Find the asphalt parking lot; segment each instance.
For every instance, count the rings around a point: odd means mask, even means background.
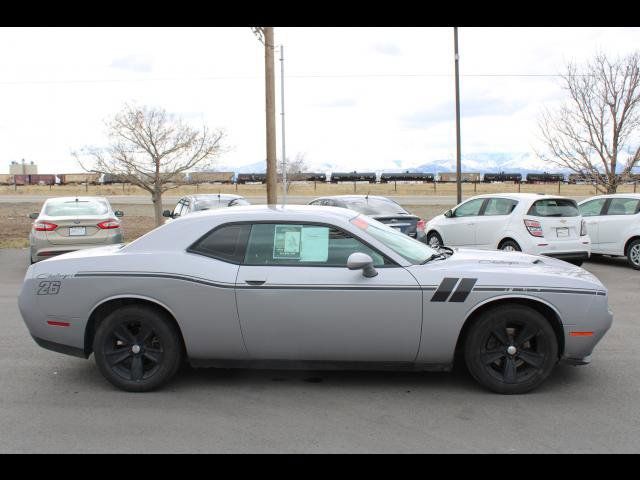
[[[599,277],[609,290],[615,324],[595,350],[592,364],[584,367],[559,366],[545,384],[534,392],[519,396],[501,396],[483,391],[465,372],[443,373],[312,372],[291,371],[197,370],[186,367],[164,390],[138,395],[115,390],[99,373],[92,358],[88,361],[43,350],[31,339],[18,311],[17,296],[27,265],[27,250],[0,250],[0,303],[2,334],[0,338],[0,452],[129,452],[224,452],[347,453],[390,452],[549,453],[596,452],[636,453],[640,452],[640,316],[638,312],[640,273],[629,268],[622,259],[603,258],[585,263],[584,267]]]

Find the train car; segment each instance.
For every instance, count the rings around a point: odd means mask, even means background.
[[[528,173],[525,180],[529,183],[551,183],[564,182],[565,180],[564,174],[558,173],[554,174],[545,172],[543,173]]]
[[[86,183],[95,184],[99,183],[101,175],[100,173],[94,173],[88,172],[86,173],[78,173],[62,174],[56,175],[60,178],[60,183],[64,185],[67,184],[75,184]]]
[[[327,181],[327,177],[325,173],[321,173],[309,172],[303,174],[305,177],[305,181],[321,182],[325,182]]]
[[[496,182],[511,182],[518,183],[522,181],[522,174],[518,173],[506,173],[503,172],[499,173],[485,173],[483,176],[483,182],[487,183]]]
[[[14,182],[14,175],[10,174],[0,174],[0,185],[12,185]]]
[[[103,174],[100,179],[100,183],[107,185],[109,184],[120,183],[129,183],[129,182],[128,178],[124,175],[116,174],[110,174],[106,173],[108,174]]]
[[[461,182],[466,183],[479,182],[481,178],[481,174],[479,173],[461,172]],[[444,172],[439,174],[439,182],[457,182],[457,177],[456,172]]]
[[[56,184],[56,175],[50,174],[30,174],[25,175],[14,175],[14,183],[17,185],[52,185]]]
[[[380,183],[385,183],[401,181],[405,181],[420,182],[427,183],[434,182],[434,174],[430,173],[414,172],[415,173],[405,172],[401,172],[399,173],[382,173],[380,177]]]
[[[346,182],[350,182],[365,181],[369,183],[376,183],[377,179],[377,176],[375,172],[352,172],[331,172],[330,182],[333,183]]]
[[[258,183],[265,184],[266,182],[266,173],[238,173],[236,180],[238,184],[254,183]]]
[[[187,174],[185,180],[191,183],[233,183],[233,181],[235,174],[234,172],[192,172]]]

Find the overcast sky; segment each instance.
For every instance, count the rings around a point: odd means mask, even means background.
[[[125,102],[160,106],[196,124],[225,129],[227,151],[218,161],[224,165],[247,165],[265,159],[264,108],[264,51],[250,28],[0,28],[0,158],[0,173],[7,172],[10,161],[23,159],[37,163],[41,174],[81,171],[70,152],[86,145],[105,145],[104,120],[118,111]],[[343,169],[382,169],[399,159],[405,167],[455,155],[453,28],[276,28],[276,43],[285,45],[286,146],[289,157],[303,151],[310,164],[337,164]],[[462,153],[529,153],[536,144],[536,119],[542,107],[557,104],[563,95],[557,76],[568,60],[584,61],[599,51],[621,56],[640,48],[640,28],[460,28],[459,33],[462,117]],[[278,114],[280,110],[279,65],[276,61]]]

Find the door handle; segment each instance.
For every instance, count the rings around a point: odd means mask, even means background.
[[[256,286],[262,285],[267,281],[265,280],[245,280],[245,283]]]

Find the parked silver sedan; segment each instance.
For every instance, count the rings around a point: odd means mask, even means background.
[[[233,194],[195,194],[182,197],[177,203],[173,210],[163,210],[163,216],[168,217],[165,223],[182,216],[198,211],[207,210],[237,206],[245,206],[250,204],[244,197]]]
[[[79,197],[60,197],[47,199],[39,213],[33,213],[28,216],[34,220],[29,237],[31,263],[76,250],[90,248],[112,244],[118,244],[123,242],[123,234],[119,218],[124,215],[122,211],[113,211],[106,197]]]
[[[34,340],[44,348],[88,358],[92,352],[102,374],[117,387],[131,391],[147,391],[167,383],[185,357],[194,366],[238,367],[448,370],[460,354],[474,378],[484,387],[499,393],[522,393],[541,385],[559,359],[573,364],[589,363],[593,349],[613,323],[606,288],[589,272],[556,259],[513,252],[449,249],[435,250],[375,220],[346,208],[310,206],[250,206],[215,210],[179,218],[128,244],[71,253],[29,267],[19,298],[19,310]]]

